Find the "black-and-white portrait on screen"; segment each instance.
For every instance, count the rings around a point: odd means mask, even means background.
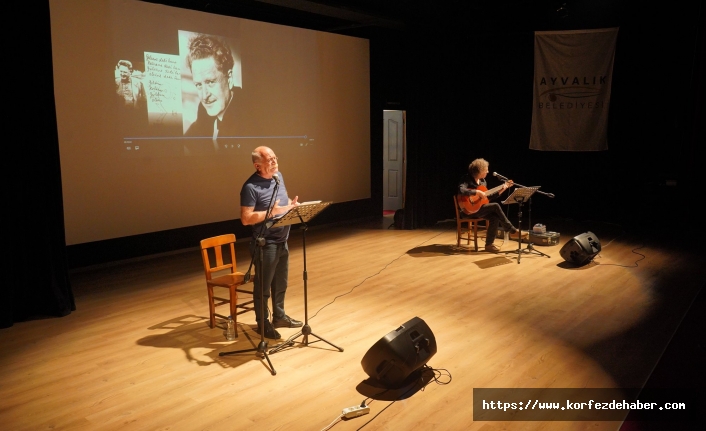
[[[239,55],[233,48],[235,44],[226,38],[205,34],[179,31],[180,54],[183,58],[182,77],[183,129],[185,137],[211,138],[215,142],[220,138],[236,135],[238,126],[235,114],[236,109],[231,109],[236,102],[235,97],[236,91],[242,87],[241,68]]]

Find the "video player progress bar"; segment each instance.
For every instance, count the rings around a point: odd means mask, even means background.
[[[217,140],[218,139],[285,139],[308,139],[308,135],[296,136],[292,136],[218,136]],[[122,140],[157,140],[194,139],[213,139],[213,136],[207,136],[187,137],[184,136],[180,137],[126,137]]]

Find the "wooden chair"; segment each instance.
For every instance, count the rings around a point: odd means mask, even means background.
[[[468,245],[470,245],[470,235],[473,231],[473,238],[475,247],[475,251],[478,251],[478,245],[477,241],[478,237],[478,228],[481,227],[487,231],[490,222],[486,219],[480,218],[461,218],[461,212],[458,203],[457,196],[454,195],[454,205],[456,213],[457,229],[457,247],[460,246],[460,242],[464,235]],[[485,221],[485,226],[480,226],[481,221]]]
[[[212,329],[216,326],[216,316],[227,320],[229,316],[216,313],[216,307],[229,304],[229,314],[237,324],[237,315],[254,310],[253,300],[252,281],[244,283],[244,273],[236,272],[236,258],[234,246],[236,239],[234,234],[227,234],[205,239],[200,242],[205,273],[208,293],[210,320],[209,324]],[[229,298],[224,298],[214,296],[214,286],[229,289]],[[251,300],[238,303],[238,292],[250,295]],[[222,250],[225,245],[230,253],[230,262],[224,262]],[[217,276],[213,275],[218,272],[229,271],[228,273]],[[215,261],[211,266],[210,254],[214,257]],[[246,284],[250,284],[250,289],[242,288]],[[251,275],[251,280],[255,277]]]

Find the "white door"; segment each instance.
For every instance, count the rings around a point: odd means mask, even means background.
[[[405,128],[403,111],[392,111],[384,110],[383,145],[383,210],[395,210],[403,208],[404,204],[404,171]]]

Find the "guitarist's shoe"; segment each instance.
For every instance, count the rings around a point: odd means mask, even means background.
[[[516,229],[515,230],[510,232],[509,237],[510,239],[514,239],[517,240],[520,236],[520,231]],[[526,239],[529,235],[529,233],[527,231],[523,231],[521,234],[523,239]]]
[[[487,252],[494,253],[498,253],[500,252],[500,248],[497,247],[493,244],[489,244],[485,246],[485,251]]]

